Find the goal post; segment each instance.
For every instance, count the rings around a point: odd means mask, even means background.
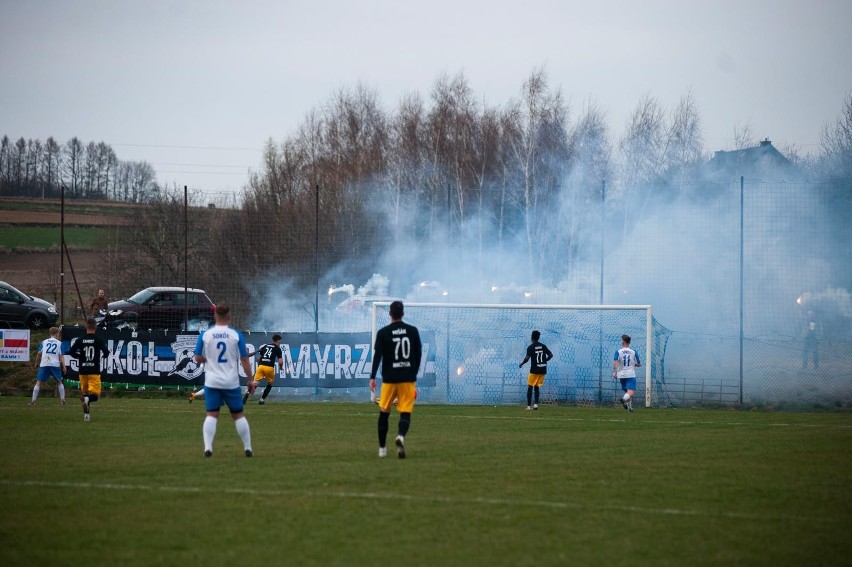
[[[630,335],[644,368],[644,382],[640,372],[638,376],[636,398],[644,398],[646,408],[655,404],[654,375],[662,367],[655,352],[655,333],[651,305],[557,305],[426,303],[405,303],[405,321],[424,331],[431,331],[435,344],[423,346],[432,350],[435,357],[435,386],[419,388],[419,400],[436,403],[503,404],[519,404],[525,401],[527,367],[520,369],[517,364],[524,358],[532,330],[541,331],[541,340],[554,353],[542,391],[542,403],[574,403],[582,405],[615,405],[621,393],[620,383],[612,379],[612,363],[623,333]],[[378,329],[390,322],[388,311],[390,301],[372,303],[371,329],[373,346]]]

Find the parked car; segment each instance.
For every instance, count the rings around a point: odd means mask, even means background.
[[[184,329],[185,307],[188,311],[188,325],[186,330],[204,330],[213,323],[215,306],[203,290],[191,288],[186,290],[182,287],[150,287],[140,291],[129,298],[108,303],[108,308],[111,313],[120,312],[114,316],[126,321],[129,327],[145,329]]]
[[[54,305],[44,300],[29,295],[21,291],[10,284],[0,281],[0,327],[21,324],[34,328],[39,328],[54,325],[59,317]]]

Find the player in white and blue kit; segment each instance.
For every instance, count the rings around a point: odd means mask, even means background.
[[[39,367],[35,384],[33,390],[30,405],[35,405],[37,399],[40,391],[40,383],[48,381],[51,377],[57,382],[57,386],[60,396],[60,401],[62,405],[66,405],[65,394],[65,390],[63,382],[63,376],[66,370],[64,360],[61,351],[61,342],[58,337],[60,329],[52,326],[49,330],[50,337],[46,339],[39,345],[36,359],[36,363]]]
[[[211,457],[220,409],[222,405],[228,405],[238,433],[243,443],[246,457],[252,457],[251,437],[249,425],[243,411],[242,393],[239,382],[239,369],[240,363],[247,376],[251,376],[251,372],[245,339],[242,333],[230,327],[230,306],[225,303],[219,303],[215,310],[215,326],[200,334],[194,352],[194,361],[205,364],[204,396],[207,413],[203,426],[204,456]],[[249,381],[249,388],[253,391],[253,382]]]
[[[631,337],[627,335],[622,335],[622,347],[615,354],[613,365],[613,378],[620,380],[624,395],[621,400],[622,406],[627,410],[632,413],[633,409],[632,403],[636,387],[636,377],[635,368],[642,366],[638,355],[634,350],[630,348]]]

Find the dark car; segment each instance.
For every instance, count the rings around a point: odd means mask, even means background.
[[[54,325],[59,317],[54,305],[44,300],[26,294],[6,282],[0,282],[0,326],[24,325],[34,328],[39,328]]]
[[[116,317],[123,319],[133,328],[148,329],[184,329],[185,308],[188,318],[187,330],[204,330],[213,323],[215,306],[203,290],[190,288],[186,290],[182,287],[151,287],[142,290],[127,299],[110,302],[108,306],[110,312],[122,311]]]

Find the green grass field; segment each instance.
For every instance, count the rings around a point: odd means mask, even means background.
[[[0,246],[11,251],[22,249],[30,251],[41,249],[60,249],[60,231],[58,226],[52,227],[30,226],[14,226],[12,227],[0,227]],[[107,239],[106,229],[100,228],[74,227],[65,227],[65,238],[67,246],[74,249],[99,249],[105,246]]]
[[[0,397],[2,519],[0,523],[0,565],[15,565],[567,565],[849,565],[847,539],[852,527],[852,415],[832,413],[775,413],[692,410],[637,410],[633,415],[616,408],[544,407],[536,413],[518,407],[417,406],[407,440],[408,458],[377,459],[376,408],[368,404],[280,403],[247,406],[256,457],[246,459],[229,416],[220,420],[213,458],[202,458],[203,405],[179,399],[104,399],[93,405],[92,422],[84,423],[77,399],[62,408],[56,398],[43,396],[34,408],[22,397]],[[391,417],[391,440],[398,420]]]

